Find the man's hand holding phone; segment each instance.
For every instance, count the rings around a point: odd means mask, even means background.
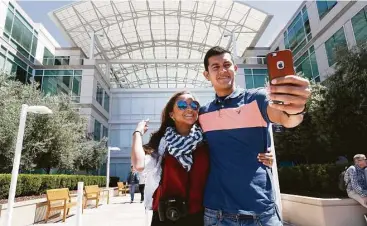
[[[271,83],[268,88],[269,90],[269,99],[273,101],[280,101],[284,103],[282,104],[271,103],[268,105],[272,108],[282,111],[289,115],[294,115],[303,112],[305,108],[305,105],[311,93],[310,88],[310,84],[308,80],[295,75],[287,75],[287,76],[275,78],[271,80]]]
[[[310,88],[310,84],[308,80],[295,75],[292,52],[289,50],[283,50],[275,52],[269,53],[267,56],[267,62],[270,84],[268,88],[269,99],[271,100],[270,107],[274,109],[278,110],[282,112],[287,116],[300,114],[304,112],[306,102],[309,97],[311,93]]]

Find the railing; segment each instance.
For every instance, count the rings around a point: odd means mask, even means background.
[[[44,57],[43,60],[42,64],[45,66],[51,66],[68,65],[83,65],[84,59],[86,58],[74,57],[68,57],[70,56],[64,57],[60,56],[56,56],[54,57]]]
[[[266,57],[244,57],[244,63],[247,64],[259,64],[263,65],[267,64]]]

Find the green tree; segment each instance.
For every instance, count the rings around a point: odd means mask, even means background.
[[[296,160],[301,163],[317,163],[332,162],[336,160],[337,156],[343,155],[350,159],[355,153],[362,152],[361,147],[364,147],[364,140],[367,136],[367,48],[365,45],[356,47],[351,50],[340,50],[337,54],[337,60],[335,73],[330,76],[321,84],[314,84],[312,87],[312,95],[307,105],[308,111],[302,124],[296,128],[288,129],[283,133],[275,134],[275,142],[277,153],[279,153],[279,160]]]
[[[294,128],[286,129],[281,133],[274,133],[275,144],[277,156],[279,156],[279,161],[292,161],[298,163],[323,162],[322,156],[320,156],[320,152],[323,148],[322,144],[323,144],[322,137],[319,137],[317,129],[314,125],[314,121],[313,117],[320,112],[320,106],[322,106],[324,101],[323,96],[324,98],[325,87],[319,84],[310,84],[313,91],[312,95],[309,100],[306,107],[308,109],[307,113],[304,117],[302,124]],[[319,116],[323,116],[322,112]]]
[[[91,173],[96,170],[100,168],[105,161],[106,163],[107,147],[107,138],[103,138],[102,140],[98,142],[86,137],[81,144],[79,150],[75,159],[75,167],[79,169],[80,170],[84,170],[88,173]]]
[[[31,105],[37,105],[42,103],[42,97],[40,93],[35,86],[24,86],[22,83],[14,81],[13,77],[1,72],[0,77],[0,163],[0,172],[10,172],[11,170],[13,156],[15,147],[15,143],[17,135],[18,130],[21,105],[24,103]],[[26,128],[25,137],[29,131],[30,124],[29,122],[33,116],[29,116],[26,124]]]
[[[43,169],[48,173],[54,168],[65,171],[72,171],[81,168],[89,171],[98,169],[104,159],[106,152],[106,139],[99,143],[92,141],[86,138],[87,120],[81,116],[68,96],[64,95],[52,96],[44,96],[41,91],[37,89],[38,84],[26,85],[14,80],[14,76],[10,76],[4,73],[0,73],[0,172],[9,173],[11,171],[16,139],[18,130],[20,112],[22,104],[35,105],[43,105],[49,107],[54,113],[50,115],[40,115],[28,114],[26,123],[21,162],[21,170],[26,171],[31,171],[35,169]],[[83,164],[79,164],[81,156],[89,156],[83,159]]]
[[[53,114],[47,117],[33,117],[31,122],[32,126],[26,134],[24,141],[24,165],[24,169],[29,170],[33,168],[42,168],[49,174],[52,168],[57,168],[60,170],[74,170],[74,160],[81,144],[80,143],[84,136],[86,129],[86,120],[80,116],[78,112],[74,108],[69,98],[64,95],[50,97],[48,96],[44,98],[46,105],[53,110]],[[31,163],[35,165],[29,168],[27,167]],[[26,163],[26,160],[31,161]]]

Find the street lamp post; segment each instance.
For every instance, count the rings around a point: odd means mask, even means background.
[[[25,104],[23,104],[21,109],[20,120],[17,139],[15,152],[14,154],[13,167],[12,172],[10,189],[9,190],[7,210],[7,219],[6,226],[11,226],[15,195],[16,191],[17,181],[19,170],[20,161],[23,142],[24,131],[25,129],[26,117],[28,112],[39,114],[51,114],[52,112],[50,109],[44,106],[29,106]]]
[[[106,178],[107,176],[106,181],[106,188],[109,188],[110,176],[110,152],[113,151],[120,151],[120,148],[116,147],[110,147],[109,145],[108,149],[107,164],[107,170],[106,175],[107,173]]]

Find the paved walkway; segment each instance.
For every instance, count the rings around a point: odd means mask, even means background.
[[[129,195],[125,196],[115,197],[111,197],[109,206],[106,204],[106,200],[103,200],[101,205],[97,209],[92,205],[96,202],[91,201],[89,206],[84,210],[82,217],[82,225],[85,226],[126,226],[144,226],[145,213],[143,204],[139,202],[140,198],[140,194],[136,194],[135,201],[134,203],[130,204],[130,200]],[[61,223],[60,218],[50,220],[48,224],[37,224],[37,226],[43,225],[46,226],[58,225],[69,226],[75,226],[76,222],[75,207],[71,212],[71,216],[67,218],[65,223]]]
[[[111,197],[109,206],[106,204],[106,200],[103,200],[101,205],[97,208],[94,208],[93,203],[84,210],[84,214],[82,216],[82,225],[85,226],[127,226],[145,226],[145,213],[143,204],[139,202],[140,198],[140,194],[136,194],[134,203],[130,204],[129,195],[125,196],[115,197]],[[37,224],[37,226],[51,226],[55,225],[72,226],[76,226],[75,207],[71,212],[71,216],[67,218],[65,223],[61,222],[60,218],[55,219],[51,219],[48,224]],[[286,224],[288,226],[292,226],[287,224]]]

